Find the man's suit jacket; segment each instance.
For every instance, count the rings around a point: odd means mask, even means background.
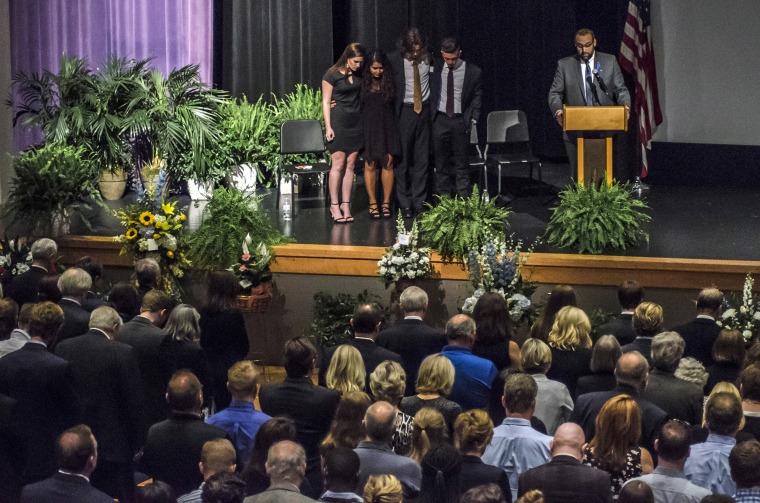
[[[580,57],[576,54],[559,60],[553,82],[550,88],[548,99],[549,106],[553,115],[562,109],[563,104],[571,106],[585,106],[585,82],[582,74]],[[631,101],[629,92],[625,85],[623,75],[614,55],[594,51],[595,65],[599,65],[601,69],[599,73],[607,88],[609,96],[603,92],[595,76],[594,80],[597,90],[596,95],[601,106],[630,105]],[[593,104],[597,105],[595,97]]]
[[[202,418],[194,414],[188,413],[173,412],[169,418],[152,426],[149,430],[141,463],[146,473],[156,479],[161,480],[171,485],[176,494],[185,494],[197,488],[203,481],[203,477],[198,468],[202,447],[206,441],[218,438],[227,438],[226,432],[220,428],[205,423]]]
[[[703,390],[696,384],[677,378],[674,374],[656,369],[650,372],[647,387],[641,395],[642,398],[656,405],[666,412],[670,418],[680,419],[693,425],[700,424],[702,419]]]
[[[468,134],[470,130],[472,120],[478,120],[480,113],[482,102],[482,72],[479,67],[469,62],[465,62],[465,71],[461,99],[462,115]],[[441,97],[441,94],[446,92],[446,84],[442,82],[442,73],[444,66],[444,61],[441,59],[436,59],[434,65],[434,69],[430,76],[430,100],[432,107],[433,119],[436,118]]]
[[[357,338],[349,341],[348,344],[356,348],[360,353],[365,366],[366,376],[366,388],[369,393],[369,376],[380,363],[387,360],[395,361],[402,365],[402,359],[400,355],[394,352],[379,346],[373,340],[362,338]],[[333,355],[339,346],[335,346],[324,350],[318,375],[318,382],[320,386],[326,386],[326,373]]]
[[[459,481],[460,492],[463,493],[474,487],[493,483],[498,485],[502,491],[502,494],[508,503],[511,503],[511,489],[508,476],[504,470],[498,467],[486,464],[478,456],[467,455],[463,455]]]
[[[612,494],[610,474],[606,472],[593,467],[581,464],[578,460],[570,456],[562,455],[554,457],[549,463],[527,470],[519,476],[518,495],[521,496],[527,492],[536,489],[542,491],[546,503],[575,501],[587,503],[606,503],[612,501]]]
[[[587,441],[591,440],[595,433],[595,423],[597,415],[606,401],[616,396],[623,394],[631,396],[639,406],[642,418],[642,427],[641,446],[646,448],[654,455],[654,441],[659,432],[660,428],[667,418],[667,413],[657,406],[639,396],[637,392],[633,387],[622,384],[618,384],[616,388],[610,391],[588,393],[578,397],[575,403],[575,407],[570,417],[570,422],[574,422],[583,428]]]
[[[634,341],[630,343],[625,345],[621,348],[623,353],[626,353],[634,351],[638,351],[641,355],[645,357],[651,369],[652,366],[651,349],[652,337],[637,337]]]
[[[383,330],[378,336],[376,340],[377,345],[388,350],[400,355],[403,367],[406,373],[406,396],[414,395],[417,376],[420,364],[427,356],[440,352],[447,342],[442,332],[428,325],[424,321],[415,319],[403,319],[394,326]]]
[[[63,341],[56,346],[55,353],[68,361],[73,370],[77,391],[82,402],[83,422],[91,427],[98,442],[100,458],[114,462],[131,463],[134,455],[144,444],[146,429],[143,390],[137,358],[133,349],[128,345],[108,339],[104,332],[92,329],[83,335]]]
[[[264,492],[245,498],[242,503],[306,503],[316,501],[300,493],[296,487],[289,484],[276,484],[271,486]]]
[[[84,309],[76,302],[66,298],[59,300],[58,304],[64,312],[64,322],[59,331],[57,342],[72,338],[83,334],[89,330],[89,321],[91,313]]]
[[[26,486],[22,491],[20,503],[36,503],[40,502],[51,503],[113,503],[114,499],[90,485],[87,480],[79,476],[60,473],[56,473],[52,477],[37,483]]]
[[[25,303],[33,303],[37,301],[39,285],[43,277],[49,274],[45,269],[36,266],[32,266],[29,270],[13,278],[10,291],[8,294],[20,307]]]
[[[58,435],[80,422],[79,402],[75,392],[72,368],[67,361],[50,353],[44,345],[34,342],[29,342],[20,349],[0,359],[0,392],[16,400],[10,419],[10,441],[14,447],[11,461],[15,466],[18,475],[28,482],[41,480],[55,472],[58,467],[55,448]]]
[[[116,336],[117,340],[130,346],[134,349],[139,363],[144,390],[148,424],[152,425],[165,419],[169,416],[170,410],[165,398],[166,387],[172,375],[177,369],[175,357],[171,349],[171,338],[146,318],[141,316],[136,316],[120,328]],[[207,390],[203,393],[210,393],[214,390]]]
[[[635,339],[636,335],[633,330],[632,323],[632,313],[622,313],[602,326],[601,326],[597,332],[600,337],[604,335],[611,335],[615,336],[621,346],[632,343]]]
[[[335,411],[340,400],[339,392],[314,385],[310,378],[304,377],[300,378],[286,377],[283,383],[270,383],[262,385],[259,397],[262,412],[270,416],[283,415],[291,418],[295,423],[297,435],[296,440],[306,450],[308,469],[314,469],[319,467],[319,444],[329,430]]]
[[[712,356],[712,348],[715,341],[720,334],[721,328],[715,321],[707,318],[696,318],[691,321],[673,328],[684,340],[685,344],[684,357],[692,357],[698,360],[706,367],[714,364]]]

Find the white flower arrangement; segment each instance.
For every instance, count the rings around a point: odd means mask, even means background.
[[[425,247],[417,248],[418,236],[417,221],[413,222],[411,230],[407,233],[402,216],[399,214],[397,221],[397,241],[394,245],[387,247],[383,256],[378,262],[378,272],[387,286],[401,279],[414,279],[430,277],[432,273],[432,265],[430,259],[430,248]]]
[[[725,309],[721,317],[717,322],[719,326],[740,331],[747,342],[755,335],[760,333],[760,310],[758,310],[758,302],[756,302],[752,291],[754,284],[754,279],[748,273],[743,286],[742,303],[738,308],[731,308]]]

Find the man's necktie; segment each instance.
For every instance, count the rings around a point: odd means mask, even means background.
[[[419,65],[416,61],[412,63],[413,69],[413,109],[415,113],[420,114],[422,111],[422,99],[421,82],[419,69]]]
[[[446,115],[450,118],[454,118],[454,77],[453,68],[448,68],[447,86],[446,103]]]
[[[585,98],[587,106],[593,106],[593,92],[592,94],[593,78],[591,72],[590,66],[588,60],[585,63],[585,79],[586,83],[585,90]]]

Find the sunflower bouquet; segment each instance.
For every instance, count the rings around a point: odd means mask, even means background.
[[[125,229],[124,233],[114,237],[115,241],[122,243],[121,255],[129,255],[135,260],[147,257],[155,258],[161,267],[162,272],[164,289],[168,294],[175,294],[177,279],[182,277],[191,264],[186,255],[186,246],[184,240],[184,224],[186,220],[186,214],[176,208],[177,201],[167,202],[154,196],[152,189],[140,194],[135,203],[116,213]]]

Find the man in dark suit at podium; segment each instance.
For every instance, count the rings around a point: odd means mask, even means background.
[[[629,92],[625,85],[623,76],[615,56],[595,51],[597,41],[592,30],[583,28],[577,31],[574,38],[574,46],[577,54],[559,60],[553,82],[549,91],[548,102],[552,113],[561,127],[564,120],[562,106],[611,106],[620,105],[625,106],[627,113],[631,102]],[[563,135],[571,169],[571,176],[575,177],[577,169],[577,148],[575,135],[565,133]]]

